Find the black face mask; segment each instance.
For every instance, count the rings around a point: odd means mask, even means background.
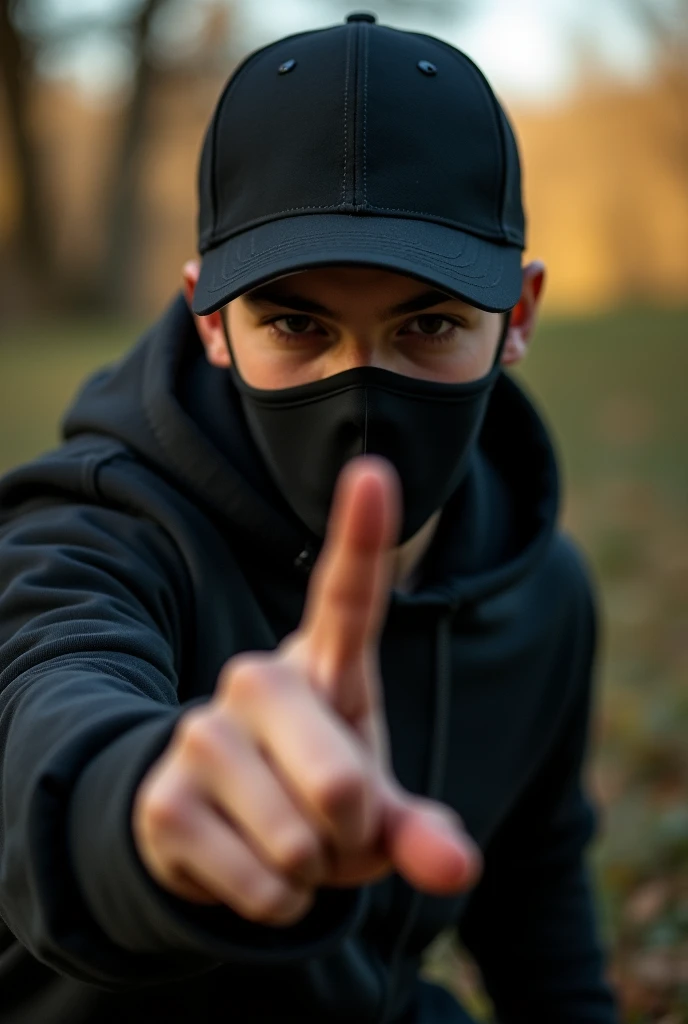
[[[507,318],[491,373],[473,382],[453,384],[417,379],[375,367],[354,368],[308,384],[277,390],[258,389],[247,384],[239,374],[233,354],[230,372],[237,388],[251,433],[275,482],[298,517],[320,538],[324,537],[335,482],[345,462],[360,454],[381,454],[393,464],[400,477],[403,495],[401,543],[413,536],[461,484],[479,434],[491,392],[500,371],[500,357],[510,322]],[[231,342],[224,327],[231,354]]]

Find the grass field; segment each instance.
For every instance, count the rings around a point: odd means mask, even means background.
[[[688,310],[627,310],[594,319],[551,320],[543,323],[520,376],[551,428],[560,455],[564,488],[562,519],[587,552],[599,582],[603,626],[598,701],[591,786],[602,808],[602,829],[593,853],[604,930],[613,952],[613,975],[621,992],[627,1024],[684,1024],[688,1019],[688,399]],[[85,373],[123,352],[138,334],[135,325],[81,323],[16,329],[0,338],[0,473],[54,443],[58,419]],[[471,964],[445,948],[429,967],[465,993],[478,1015],[485,1004],[475,990]]]

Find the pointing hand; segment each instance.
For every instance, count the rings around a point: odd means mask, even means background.
[[[139,855],[158,883],[192,901],[224,903],[248,919],[272,925],[292,924],[309,911],[317,886],[365,885],[395,870],[428,894],[451,894],[473,886],[481,870],[480,853],[450,808],[404,791],[391,773],[378,667],[378,647],[391,587],[391,555],[397,534],[401,503],[397,476],[386,461],[368,456],[353,460],[343,469],[334,497],[326,541],[312,575],[301,625],[274,652],[244,654],[231,658],[222,669],[212,701],[183,715],[167,748],[142,781],[135,799],[132,824]]]

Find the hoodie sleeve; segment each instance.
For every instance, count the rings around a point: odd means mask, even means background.
[[[578,561],[578,609],[573,620],[581,624],[570,640],[575,649],[567,657],[574,665],[574,692],[563,725],[551,743],[550,754],[486,850],[483,877],[472,894],[459,927],[460,938],[476,960],[500,1024],[617,1024],[615,998],[605,979],[606,954],[599,941],[594,890],[584,851],[596,832],[597,814],[582,781],[588,742],[596,635],[596,612],[588,578]]]
[[[296,926],[277,929],[250,923],[224,906],[198,906],[168,893],[151,878],[137,855],[130,826],[132,801],[141,779],[166,746],[184,709],[176,696],[184,620],[184,566],[171,540],[153,522],[115,510],[89,505],[55,504],[27,510],[0,528],[0,916],[30,953],[53,969],[106,988],[129,988],[202,972],[222,962],[282,962],[327,952],[357,921],[363,901],[363,890],[321,890],[312,911]]]

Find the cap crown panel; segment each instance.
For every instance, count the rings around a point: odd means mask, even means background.
[[[521,164],[519,156],[518,144],[511,125],[501,107],[499,113],[505,140],[506,172],[507,186],[505,190],[502,212],[502,219],[506,236],[510,241],[521,245],[525,245],[526,222],[522,194]]]
[[[345,106],[354,100],[346,95],[347,41],[350,31],[343,27],[296,37],[258,53],[249,66],[239,72],[218,108],[214,168],[217,217],[213,241],[226,237],[255,222],[283,214],[337,208],[342,204],[346,188],[345,167],[347,143],[346,139]],[[287,74],[278,74],[279,65],[290,59],[297,63]]]
[[[499,237],[503,165],[502,144],[493,104],[479,75],[469,62],[427,37],[394,33],[381,28],[372,30],[368,58],[365,122],[364,168],[359,196],[370,210],[415,213],[483,231],[489,237]],[[417,66],[420,60],[430,60],[437,68],[436,75],[424,75]]]
[[[523,245],[524,226],[517,145],[510,124],[479,69],[464,54],[440,40],[417,33],[408,33],[356,20],[343,26],[294,35],[257,51],[242,64],[229,81],[219,101],[204,143],[200,166],[199,250],[203,252],[257,225],[304,213],[368,213],[436,221],[488,239]]]

